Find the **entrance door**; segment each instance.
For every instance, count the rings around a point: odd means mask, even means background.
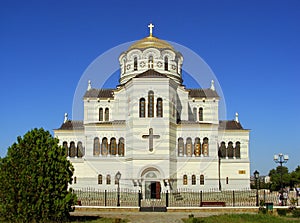
[[[160,183],[161,182],[151,182],[151,199],[160,199],[161,188]]]
[[[160,182],[156,181],[149,181],[145,182],[145,190],[146,188],[145,194],[145,198],[148,199],[160,199],[161,197],[160,195],[161,191],[161,187]]]

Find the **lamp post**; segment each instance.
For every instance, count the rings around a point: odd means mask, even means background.
[[[287,162],[289,159],[288,155],[285,155],[281,153],[277,154],[279,155],[274,155],[274,159],[275,163],[279,163],[281,168],[280,169],[280,192],[282,198],[283,196],[283,171],[282,167],[283,163],[287,163]],[[281,205],[284,206],[283,201],[281,201]]]
[[[259,172],[256,170],[255,169],[254,176],[256,183],[256,206],[259,206],[258,197],[258,188],[259,190],[258,186],[259,188],[258,184],[259,176]]]
[[[120,183],[121,173],[118,171],[115,176],[115,177],[117,181],[118,188],[117,189],[117,205],[119,208],[120,204]]]

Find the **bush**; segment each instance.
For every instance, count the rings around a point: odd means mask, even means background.
[[[264,207],[259,207],[259,214],[266,214],[267,213],[267,209]]]
[[[286,216],[287,212],[287,209],[277,209],[277,212],[279,216]]]
[[[292,216],[298,218],[300,218],[300,209],[296,209],[292,211]]]

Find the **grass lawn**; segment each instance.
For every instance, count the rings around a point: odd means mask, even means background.
[[[254,214],[224,214],[226,215],[210,216],[211,217],[195,218],[191,217],[187,219],[182,220],[186,223],[222,223],[226,222],[235,223],[284,223],[286,222],[291,223],[296,222],[300,223],[300,219],[295,218],[279,217],[270,215]]]

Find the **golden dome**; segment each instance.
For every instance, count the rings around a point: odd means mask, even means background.
[[[174,49],[172,45],[167,42],[163,40],[161,40],[151,35],[149,36],[144,38],[134,43],[130,46],[128,50],[137,49],[143,49],[152,47],[160,49],[169,49],[174,51]]]

